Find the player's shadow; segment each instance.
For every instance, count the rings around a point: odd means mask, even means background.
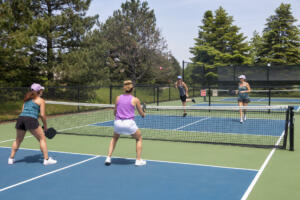
[[[112,160],[112,164],[119,165],[131,165],[135,163],[135,160],[130,159],[118,158],[113,158]]]
[[[42,163],[43,161],[43,155],[41,154],[35,154],[37,155],[33,155],[27,156],[20,160],[15,161],[15,163],[19,163],[23,162],[28,163]]]

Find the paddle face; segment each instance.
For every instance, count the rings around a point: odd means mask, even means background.
[[[54,128],[50,128],[46,130],[48,131],[45,132],[45,136],[49,139],[55,138],[54,137],[57,133],[57,132]]]

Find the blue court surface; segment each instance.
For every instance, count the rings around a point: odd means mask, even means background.
[[[142,129],[167,130],[187,131],[196,132],[203,133],[201,132],[209,133],[232,134],[237,134],[260,135],[277,136],[281,136],[285,128],[285,120],[261,119],[256,118],[252,119],[247,119],[242,125],[239,121],[239,118],[230,118],[199,116],[200,117],[192,116],[183,117],[179,116],[155,115],[149,114],[144,118],[139,116],[135,117],[135,121],[138,127]],[[92,126],[114,127],[114,120],[93,124]]]
[[[104,163],[105,158],[100,156],[55,152],[50,152],[49,155],[58,160],[58,164],[49,166],[42,166],[42,156],[40,151],[32,150],[20,149],[16,156],[16,163],[8,166],[7,161],[10,152],[10,148],[0,148],[0,168],[1,172],[0,187],[0,199],[7,200],[25,199],[36,200],[70,199],[75,200],[94,200],[102,199],[109,200],[124,199],[137,200],[170,199],[174,200],[191,199],[220,200],[237,200],[241,198],[247,189],[257,173],[257,170],[190,164],[166,162],[162,161],[148,161],[146,166],[140,167],[134,167],[134,160],[130,159],[117,158],[113,159],[111,166],[105,166]]]

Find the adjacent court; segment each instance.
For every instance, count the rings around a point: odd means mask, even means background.
[[[219,166],[211,166],[159,161],[148,161],[147,165],[143,167],[135,167],[133,159],[119,158],[112,159],[112,165],[108,167],[104,165],[105,158],[101,156],[55,152],[50,152],[51,156],[60,161],[57,165],[47,166],[42,166],[42,156],[40,152],[35,150],[21,149],[17,155],[15,165],[7,165],[6,161],[11,148],[0,148],[0,170],[5,173],[1,175],[0,184],[0,198],[8,200],[13,199],[82,199],[90,200],[97,199],[144,199],[150,200],[155,199],[208,199],[220,200],[227,199],[236,200],[241,199],[250,184],[257,173],[257,170],[225,167]]]
[[[238,118],[198,116],[198,117],[193,116],[181,117],[183,116],[153,115],[147,115],[146,120],[139,116],[136,117],[135,120],[138,126],[142,129],[167,130],[185,131],[192,132],[197,132],[200,134],[204,132],[206,133],[235,134],[242,134],[268,136],[281,136],[285,129],[285,120],[274,119],[250,118],[245,123],[241,124]],[[109,127],[114,127],[114,120],[104,122],[92,124],[91,126]],[[224,125],[226,124],[226,126],[218,126],[217,123]]]

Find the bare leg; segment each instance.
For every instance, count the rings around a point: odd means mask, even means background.
[[[132,135],[132,137],[136,139],[136,155],[137,153],[136,157],[138,161],[139,160],[141,159],[142,145],[142,140],[141,131],[138,129],[135,134]]]
[[[20,146],[20,145],[22,142],[25,136],[26,132],[26,131],[18,129],[17,128],[17,133],[16,140],[13,142],[12,147],[10,158],[14,158],[14,157]]]
[[[186,105],[186,101],[185,101],[181,103],[183,104],[182,105],[184,108],[184,117],[186,115],[186,111],[185,107]]]
[[[120,136],[119,134],[115,133],[114,134],[114,135],[112,139],[111,140],[108,153],[108,157],[111,157],[114,150],[117,142]]]
[[[242,121],[243,117],[243,109],[241,109],[239,110],[240,114],[240,118]],[[238,106],[242,107],[243,106],[243,102],[239,101],[238,102]]]
[[[47,145],[45,136],[42,128],[41,127],[40,125],[37,129],[34,129],[30,130],[30,131],[34,137],[38,140],[40,144],[40,148],[43,154],[44,158],[45,159],[47,160],[49,158],[48,155]]]
[[[246,113],[246,109],[244,109],[244,118],[245,120]],[[248,106],[248,103],[243,103],[243,106]]]

